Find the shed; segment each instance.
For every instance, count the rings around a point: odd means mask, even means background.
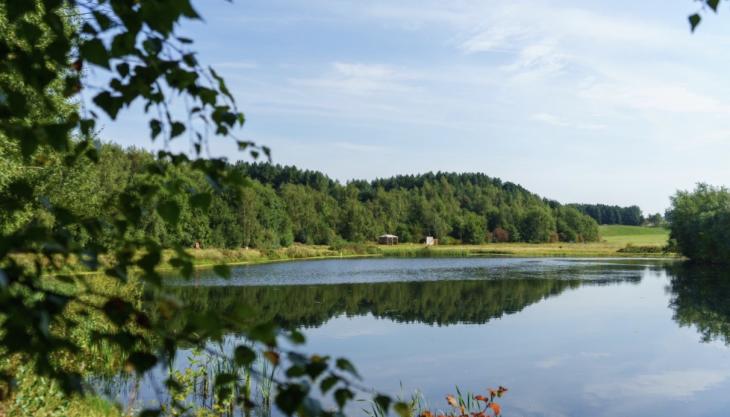
[[[385,234],[378,237],[378,243],[381,244],[393,245],[398,244],[398,236],[390,234]]]

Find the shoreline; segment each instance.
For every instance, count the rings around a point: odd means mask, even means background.
[[[274,256],[259,255],[253,259],[242,260],[235,256],[228,257],[224,254],[212,263],[206,253],[201,253],[194,263],[195,269],[208,269],[217,265],[240,266],[299,261],[307,261],[337,259],[390,258],[542,258],[625,259],[666,260],[679,260],[683,259],[679,254],[673,253],[639,252],[618,252],[622,248],[606,247],[600,243],[574,244],[547,244],[505,243],[506,244],[424,246],[411,244],[397,245],[367,245],[368,253],[357,253],[351,250],[342,250],[337,254],[329,248],[328,253],[314,254],[307,256],[283,256],[280,252]],[[227,250],[209,249],[199,249],[203,251],[225,252]],[[301,248],[317,248],[317,246],[296,244]],[[175,270],[171,267],[166,266],[159,269],[163,271]],[[197,253],[193,249],[191,253],[195,258]],[[289,248],[283,248],[278,251],[285,251]],[[568,245],[572,247],[564,248]],[[250,249],[248,251],[258,251]]]
[[[268,250],[250,249],[189,249],[188,253],[192,256],[194,269],[210,269],[217,265],[240,266],[285,262],[336,259],[387,258],[467,258],[471,257],[500,258],[597,258],[675,260],[684,259],[679,254],[661,252],[657,246],[645,246],[651,250],[641,251],[642,247],[634,247],[640,250],[622,251],[625,247],[605,242],[585,243],[494,243],[478,245],[454,245],[426,246],[422,244],[381,245],[373,244],[347,244],[340,248],[318,245],[295,244],[291,246]],[[66,265],[65,269],[50,275],[91,275],[100,274],[104,266],[98,271],[85,270],[77,261],[71,260]],[[169,264],[174,254],[172,250],[165,250],[161,263],[157,270],[163,273],[176,270]]]

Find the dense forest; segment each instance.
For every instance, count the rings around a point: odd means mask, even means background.
[[[615,225],[613,224],[638,226],[644,224],[645,219],[640,208],[636,205],[625,207],[607,205],[603,204],[570,204],[569,206],[576,208],[581,212],[591,217],[602,225]],[[655,218],[654,222],[658,222],[662,219],[656,220]]]
[[[249,185],[236,193],[214,189],[202,174],[184,164],[173,166],[157,159],[147,151],[120,148],[114,145],[99,145],[99,163],[78,164],[69,169],[52,155],[44,168],[27,170],[21,165],[5,167],[7,176],[24,177],[37,196],[37,204],[24,210],[25,216],[0,219],[0,226],[6,230],[33,220],[47,224],[60,224],[57,214],[46,210],[47,203],[65,207],[83,218],[100,220],[101,227],[110,227],[119,215],[111,209],[130,200],[147,208],[139,215],[140,220],[129,233],[153,238],[165,245],[191,245],[196,241],[207,247],[271,247],[286,246],[295,242],[331,245],[341,241],[358,242],[372,241],[382,233],[397,234],[402,242],[420,242],[427,236],[435,236],[443,244],[453,243],[583,241],[596,241],[599,236],[596,222],[575,208],[544,199],[515,184],[480,174],[431,173],[341,184],[321,173],[265,163],[237,163],[226,166],[230,174],[246,177]],[[173,192],[147,200],[145,193],[152,182],[163,189],[178,190],[182,188],[192,190],[192,199]],[[0,183],[0,201],[13,201],[13,190],[2,185],[10,182],[5,177]],[[70,229],[70,238],[82,245],[89,241],[82,228]],[[196,193],[212,191],[212,200],[202,208],[195,200]],[[179,220],[173,227],[162,219],[172,211]],[[158,204],[157,199],[165,199],[165,204]],[[165,176],[152,175],[163,171]]]

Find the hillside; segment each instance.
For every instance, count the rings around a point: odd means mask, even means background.
[[[372,242],[381,234],[396,234],[402,243],[423,241],[426,236],[433,236],[443,244],[478,244],[494,242],[586,242],[599,240],[598,225],[594,220],[575,209],[541,197],[516,184],[479,173],[429,173],[418,175],[404,175],[370,181],[353,181],[343,184],[319,172],[278,165],[239,163],[225,166],[229,177],[247,176],[250,180],[247,187],[234,189],[221,187],[190,167],[191,162],[177,162],[157,159],[146,151],[102,145],[98,164],[80,164],[69,169],[51,155],[49,164],[42,169],[20,174],[25,176],[40,204],[27,208],[26,216],[5,223],[0,218],[0,227],[12,229],[32,220],[55,223],[57,218],[39,202],[45,200],[100,223],[100,228],[113,238],[115,218],[121,215],[134,217],[134,227],[124,232],[168,246],[190,246],[198,242],[204,247],[231,248],[274,248],[298,243],[328,245],[346,242]],[[81,245],[106,245],[106,240],[91,242],[82,228],[69,231],[71,238]],[[109,207],[125,207],[119,201],[143,201],[143,212],[120,213]],[[156,199],[146,198],[150,191],[160,189]],[[163,217],[174,217],[177,221],[171,225],[163,221]],[[200,198],[202,191],[212,191],[212,198]],[[11,191],[0,188],[0,198]],[[162,178],[149,174],[163,171]]]

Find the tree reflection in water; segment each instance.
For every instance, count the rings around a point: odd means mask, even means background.
[[[682,327],[689,326],[694,327],[700,334],[703,341],[708,342],[718,340],[730,345],[730,268],[694,265],[690,263],[667,266],[667,273],[670,278],[669,290],[671,294],[670,306],[674,311],[674,320]]]

